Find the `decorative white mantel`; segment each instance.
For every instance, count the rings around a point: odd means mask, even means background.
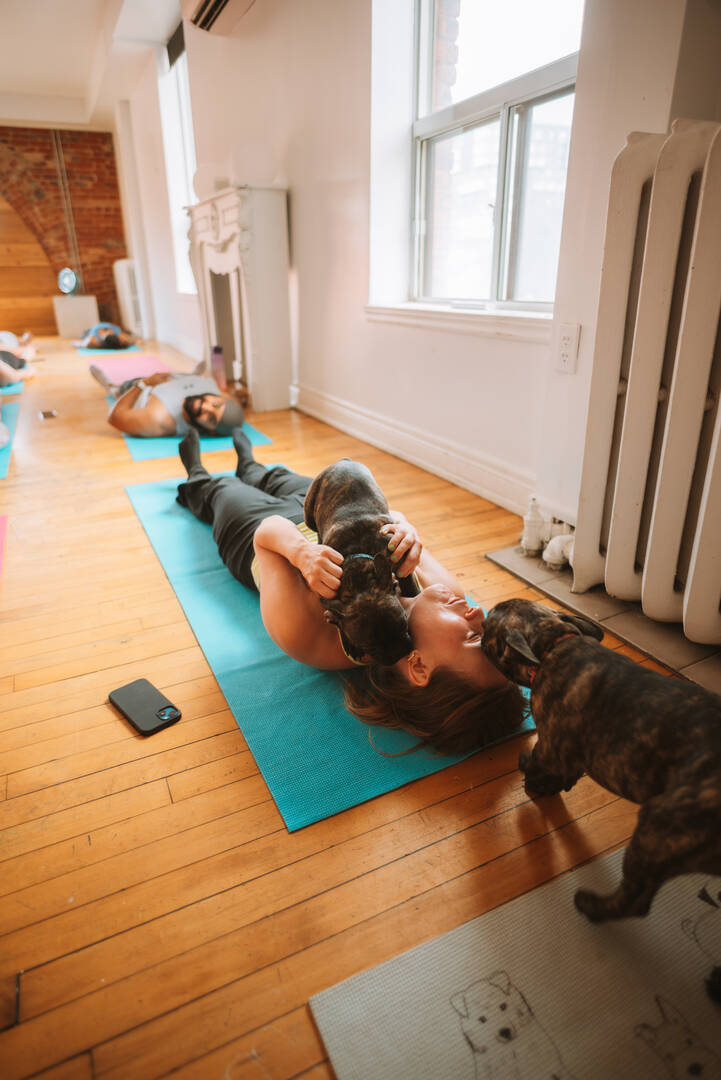
[[[290,385],[292,376],[288,278],[289,268],[287,210],[287,193],[283,188],[234,186],[224,189],[188,208],[190,219],[190,259],[197,285],[202,317],[206,363],[210,362],[212,347],[219,344],[223,349],[228,375],[248,386],[254,411],[288,408],[290,401]]]

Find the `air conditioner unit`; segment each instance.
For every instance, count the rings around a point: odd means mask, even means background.
[[[120,311],[120,319],[122,327],[139,337],[143,336],[142,321],[134,263],[132,259],[123,259],[114,261],[113,270]]]
[[[256,0],[200,0],[190,21],[197,27],[212,33],[222,35],[231,35],[238,22],[253,5]]]

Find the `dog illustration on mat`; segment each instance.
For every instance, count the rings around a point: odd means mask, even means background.
[[[574,1080],[573,1074],[567,1069],[554,1042],[536,1018],[524,995],[511,981],[507,972],[499,970],[452,996],[450,1002],[459,1016],[463,1034],[473,1053],[477,1080]]]
[[[721,1080],[721,1058],[704,1044],[696,1032],[692,1030],[685,1018],[671,1002],[656,995],[656,1000],[662,1021],[655,1026],[645,1023],[637,1025],[634,1030],[635,1037],[643,1041],[661,1060],[669,1076],[675,1080],[694,1078],[701,1080]]]
[[[721,1001],[721,892],[718,881],[713,882],[709,881],[698,893],[698,898],[709,905],[695,920],[689,919],[682,920],[681,929],[713,963],[713,967],[706,981],[707,990],[714,1000]]]

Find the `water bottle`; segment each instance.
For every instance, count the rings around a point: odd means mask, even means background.
[[[211,366],[211,374],[219,389],[224,394],[227,390],[227,382],[224,357],[222,347],[216,345],[212,347]]]
[[[524,527],[520,542],[522,554],[527,556],[538,555],[543,547],[545,524],[535,497],[531,495],[529,499],[528,512],[523,516]]]

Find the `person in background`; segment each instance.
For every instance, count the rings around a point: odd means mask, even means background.
[[[240,402],[228,393],[222,393],[214,380],[202,374],[205,365],[200,364],[193,373],[179,373],[161,372],[139,378],[130,379],[119,385],[112,383],[100,368],[94,365],[90,367],[91,374],[115,400],[108,415],[108,423],[125,434],[142,437],[184,436],[192,427],[205,436],[227,436],[244,422],[244,410]]]
[[[139,339],[133,335],[124,331],[114,323],[101,322],[85,331],[81,338],[72,343],[77,346],[94,349],[124,349],[136,344]]]

